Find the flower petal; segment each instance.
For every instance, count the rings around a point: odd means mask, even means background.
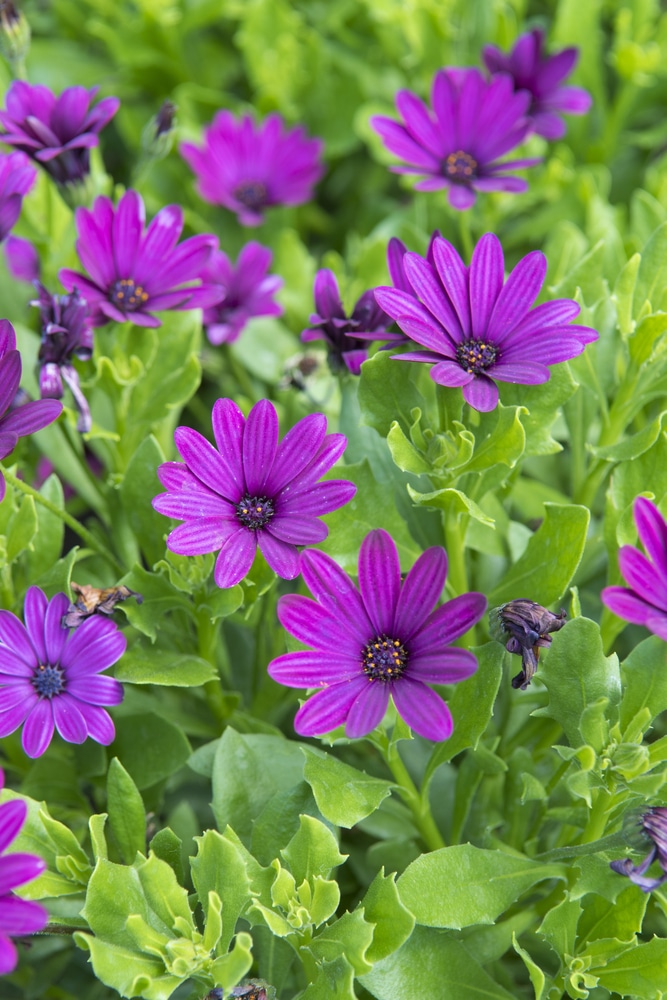
[[[362,691],[368,688],[369,683],[365,675],[356,679],[329,686],[315,694],[304,703],[295,716],[294,727],[297,734],[305,736],[315,736],[322,735],[344,724],[352,705]]]
[[[487,600],[483,593],[471,592],[454,598],[434,611],[425,624],[412,640],[410,653],[414,656],[428,653],[436,649],[446,646],[463,635],[480,620],[486,610]]]
[[[649,557],[655,565],[657,571],[663,580],[667,580],[667,525],[656,505],[644,497],[638,497],[635,501],[633,507],[633,513],[639,536]]]
[[[54,720],[50,699],[40,699],[27,716],[22,733],[22,744],[24,752],[31,758],[39,757],[46,751],[52,739],[54,730]]]
[[[353,679],[360,674],[359,658],[355,659],[350,657],[341,661],[340,657],[331,657],[317,649],[284,654],[272,660],[267,669],[270,676],[277,682],[289,687],[302,688],[322,687]]]
[[[260,495],[264,493],[264,486],[275,460],[278,438],[278,419],[274,405],[267,399],[262,399],[251,409],[245,425],[243,440],[243,468],[248,495]]]
[[[365,677],[366,685],[361,691],[349,709],[345,729],[346,736],[351,739],[363,737],[372,731],[382,720],[388,707],[390,685],[380,682],[374,682]]]
[[[367,642],[382,634],[391,635],[401,584],[400,565],[396,546],[390,535],[382,529],[375,529],[365,536],[361,546],[358,567],[360,592],[376,635],[368,637]]]
[[[413,681],[404,676],[393,686],[392,695],[398,713],[413,731],[426,739],[440,741],[448,739],[453,730],[453,722],[450,710],[441,698],[431,689],[419,681]]]
[[[258,531],[258,545],[267,562],[277,575],[283,579],[295,579],[299,574],[299,552],[295,545],[281,539],[267,531]]]
[[[216,561],[214,577],[217,586],[224,589],[234,586],[246,576],[252,566],[257,546],[256,533],[240,525],[234,529],[222,546]]]
[[[358,645],[358,657],[363,646],[372,634],[373,627],[360,594],[350,577],[326,554],[317,550],[307,550],[301,554],[301,571],[305,582],[313,595],[322,607],[333,615],[355,639]]]
[[[440,547],[432,547],[422,553],[408,573],[402,585],[396,608],[393,626],[392,637],[397,638],[406,643],[418,632],[436,604],[444,587],[447,571],[447,557],[444,549]]]

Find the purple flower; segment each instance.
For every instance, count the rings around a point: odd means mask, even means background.
[[[71,743],[83,743],[88,736],[106,746],[114,740],[115,732],[111,718],[101,706],[116,705],[123,700],[123,688],[117,680],[100,674],[117,661],[126,649],[126,639],[112,621],[93,616],[73,631],[61,624],[71,602],[61,592],[49,601],[37,586],[28,588],[24,607],[25,625],[9,611],[0,610],[0,737],[7,736],[23,725],[22,743],[25,753],[32,758],[41,756],[50,744],[55,726],[63,739]]]
[[[197,431],[183,426],[175,430],[175,443],[186,464],[168,462],[158,467],[158,476],[168,492],[154,498],[153,505],[160,513],[186,521],[167,536],[168,549],[180,555],[198,555],[220,550],[215,569],[215,584],[224,589],[239,583],[249,571],[258,545],[271,568],[283,579],[293,579],[299,574],[299,545],[317,544],[327,537],[328,528],[317,519],[347,503],[357,491],[353,483],[338,480],[318,481],[342,455],[348,440],[341,434],[326,435],[327,420],[322,414],[312,414],[301,419],[278,444],[278,420],[275,408],[269,400],[259,400],[246,420],[238,406],[230,399],[219,399],[213,407],[212,420],[217,450]]]
[[[451,684],[469,677],[478,667],[473,653],[450,645],[480,619],[486,608],[486,598],[477,592],[462,595],[433,610],[444,586],[448,563],[444,548],[432,547],[420,556],[402,583],[396,544],[383,529],[371,530],[362,543],[359,559],[359,589],[328,555],[309,549],[301,557],[301,573],[315,600],[293,594],[279,599],[277,615],[288,632],[313,649],[286,654],[270,662],[268,672],[276,681],[295,688],[322,688],[298,710],[294,723],[297,733],[306,736],[322,735],[344,724],[349,738],[364,737],[382,721],[391,695],[398,713],[415,732],[430,740],[447,740],[454,726],[449,708],[428,684]]]
[[[244,115],[239,122],[231,112],[224,110],[217,113],[211,125],[204,130],[204,144],[201,148],[191,143],[182,143],[180,153],[197,176],[199,194],[206,202],[222,205],[236,213],[241,224],[254,227],[262,222],[265,208],[276,205],[295,205],[311,200],[313,185],[322,177],[323,167],[320,161],[323,145],[320,139],[308,139],[302,126],[284,132],[281,117],[277,114],[270,114],[262,125],[256,126],[250,115]]]
[[[0,124],[5,132],[1,136],[3,142],[20,150],[41,164],[58,184],[79,183],[90,173],[90,148],[98,145],[98,134],[116,113],[120,103],[116,97],[105,98],[91,108],[91,103],[99,90],[97,86],[89,90],[80,86],[68,88],[57,98],[47,87],[14,80],[6,94],[6,111],[0,111]]]
[[[62,411],[62,404],[55,400],[30,401],[14,408],[12,406],[19,387],[22,373],[21,357],[16,348],[15,332],[8,320],[4,319],[0,321],[0,460],[4,459],[14,448],[20,438],[42,429],[56,420]],[[0,501],[4,498],[6,485],[3,477],[0,472]]]
[[[578,48],[570,47],[548,57],[543,51],[544,33],[539,29],[535,29],[519,37],[510,53],[506,54],[494,46],[488,45],[483,48],[483,59],[490,73],[507,73],[513,78],[515,91],[528,91],[532,99],[527,111],[531,124],[531,130],[550,140],[560,139],[565,133],[566,125],[559,113],[582,115],[588,111],[592,102],[590,94],[582,88],[562,86],[562,82],[573,70],[578,58]]]
[[[614,861],[610,863],[610,867],[616,872],[627,877],[645,893],[659,887],[667,881],[667,807],[651,807],[640,818],[640,830],[653,844],[646,858],[636,867],[629,858]],[[656,859],[662,871],[662,875],[656,878],[645,877],[646,872]]]
[[[16,949],[10,937],[36,933],[44,928],[48,919],[48,912],[37,903],[21,899],[14,894],[14,889],[38,877],[47,868],[43,859],[35,855],[15,852],[5,855],[6,850],[19,833],[27,817],[27,807],[24,801],[18,798],[0,804],[0,856],[0,890],[0,976],[13,972],[18,960]],[[4,786],[4,773],[0,769],[0,791]]]
[[[310,316],[311,327],[301,332],[301,341],[325,340],[328,346],[329,362],[333,371],[339,371],[345,367],[354,375],[359,375],[361,364],[368,358],[367,340],[404,340],[401,335],[386,332],[392,321],[377,304],[373,290],[365,291],[355,305],[352,314],[348,318],[341,301],[338,284],[334,273],[326,268],[317,272],[314,285],[315,313]]]
[[[521,143],[531,128],[525,114],[531,97],[525,92],[514,93],[512,77],[500,73],[487,82],[479,70],[471,68],[463,70],[442,69],[435,74],[431,96],[433,114],[416,95],[406,90],[398,91],[395,105],[405,124],[380,116],[371,117],[371,124],[389,150],[411,165],[390,167],[393,172],[420,175],[426,178],[415,185],[418,190],[431,191],[448,188],[449,205],[460,210],[469,208],[475,201],[475,191],[499,191],[524,192],[528,183],[506,172],[540,163],[540,159],[525,159],[498,163],[499,158]]]
[[[6,155],[0,154],[0,242],[5,239],[20,216],[23,197],[31,190],[36,178],[36,172],[25,155],[19,152]]]
[[[283,284],[282,277],[267,274],[272,258],[272,252],[258,243],[250,242],[242,248],[235,267],[222,251],[215,251],[201,274],[202,279],[211,284],[221,286],[225,296],[221,300],[204,311],[204,325],[208,339],[213,344],[231,343],[237,340],[249,320],[255,316],[280,316],[283,312],[282,306],[275,302],[273,297]]]
[[[42,337],[38,358],[41,365],[39,376],[41,398],[61,399],[64,395],[63,378],[70,389],[79,412],[77,428],[81,433],[90,431],[92,422],[88,404],[80,388],[78,374],[72,363],[73,356],[86,361],[91,358],[93,350],[93,336],[87,303],[80,296],[76,289],[69,295],[51,295],[42,284],[35,282],[40,297],[30,303],[39,307],[42,327]]]
[[[567,299],[556,300],[531,308],[541,289],[546,275],[547,260],[540,251],[530,253],[518,262],[505,283],[503,252],[498,237],[489,233],[482,237],[474,250],[470,267],[466,267],[453,246],[443,238],[435,238],[432,249],[433,263],[414,253],[407,253],[403,260],[406,276],[413,289],[413,296],[399,289],[379,288],[375,292],[378,303],[394,319],[409,338],[428,350],[393,356],[403,360],[433,364],[430,377],[442,386],[462,386],[464,399],[478,411],[493,411],[498,401],[497,381],[532,385],[545,382],[550,378],[549,365],[571,359],[581,353],[587,344],[597,339],[598,334],[591,328],[569,324],[581,310],[575,301]]]
[[[612,586],[602,589],[601,600],[613,613],[629,622],[641,625],[667,641],[667,523],[654,503],[643,497],[637,497],[632,509],[639,536],[647,555],[628,545],[621,547],[618,556],[620,572],[630,587]]]
[[[6,240],[4,248],[8,269],[14,279],[31,283],[39,278],[40,272],[40,266],[39,257],[35,248],[30,241],[10,234]]]
[[[79,238],[76,245],[79,257],[89,276],[64,268],[58,274],[67,291],[80,288],[90,306],[93,326],[101,326],[112,320],[118,322],[130,321],[143,327],[158,327],[162,324],[151,312],[160,310],[206,308],[219,300],[221,292],[218,287],[201,282],[199,277],[218,242],[214,235],[196,235],[176,245],[183,228],[183,214],[180,206],[170,205],[160,210],[144,232],[145,214],[143,201],[137,191],[127,190],[115,209],[108,197],[97,197],[92,210],[78,208],[75,216]]]

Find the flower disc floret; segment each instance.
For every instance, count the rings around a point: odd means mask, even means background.
[[[214,405],[212,419],[216,448],[195,430],[180,426],[175,433],[176,446],[185,463],[167,462],[158,468],[158,477],[168,491],[154,498],[153,507],[161,513],[186,522],[173,530],[167,540],[168,549],[186,557],[219,551],[214,573],[217,586],[227,588],[240,582],[250,569],[258,546],[276,575],[289,580],[299,575],[299,546],[317,543],[327,537],[328,528],[318,519],[348,502],[356,492],[355,484],[344,480],[318,481],[335,463],[345,450],[346,438],[339,434],[326,435],[326,417],[316,413],[298,421],[279,443],[277,413],[271,401],[261,400],[252,408],[246,421],[239,407],[230,399],[220,399]]]
[[[349,738],[364,737],[381,722],[391,698],[399,714],[413,730],[429,740],[445,740],[452,734],[453,720],[447,705],[429,685],[455,683],[473,675],[478,665],[472,652],[450,645],[480,620],[486,608],[486,598],[480,593],[466,593],[434,609],[446,580],[447,560],[444,549],[435,546],[422,554],[402,582],[397,547],[388,532],[378,529],[370,532],[362,543],[359,559],[359,586],[325,553],[308,549],[301,556],[302,576],[314,599],[289,594],[278,601],[278,617],[288,632],[311,649],[286,654],[271,661],[268,672],[276,681],[291,687],[320,689],[298,710],[294,724],[299,735],[320,736],[343,725]]]

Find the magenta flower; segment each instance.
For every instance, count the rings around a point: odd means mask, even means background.
[[[14,279],[31,283],[40,277],[40,266],[39,257],[34,246],[30,241],[10,234],[6,240],[4,247],[8,270]]]
[[[562,82],[573,70],[578,58],[578,48],[570,47],[548,57],[543,51],[544,35],[542,29],[535,29],[519,37],[510,53],[506,54],[494,46],[488,45],[483,48],[483,59],[490,73],[495,74],[500,72],[509,74],[513,80],[515,91],[527,91],[532,99],[527,111],[531,124],[531,130],[550,140],[560,139],[565,133],[566,125],[559,113],[582,115],[588,111],[592,102],[590,94],[582,88],[563,86]]]
[[[525,114],[531,97],[525,92],[514,93],[512,78],[501,73],[487,82],[479,70],[471,68],[463,70],[444,69],[437,72],[433,82],[431,98],[433,114],[412,91],[398,91],[396,105],[404,125],[382,116],[371,117],[371,124],[389,150],[410,165],[390,167],[393,172],[419,175],[425,178],[415,185],[417,190],[430,191],[448,188],[449,205],[460,210],[467,209],[475,202],[475,191],[499,191],[524,192],[528,183],[507,172],[539,163],[540,159],[522,159],[509,162],[498,162],[500,158],[522,142],[531,128]]]
[[[92,422],[89,407],[80,387],[78,373],[71,362],[74,357],[84,360],[90,359],[93,351],[93,336],[87,303],[79,295],[77,290],[67,295],[51,295],[44,286],[35,282],[40,297],[30,303],[35,306],[39,306],[42,329],[42,337],[38,358],[41,365],[39,375],[40,393],[42,398],[62,399],[64,393],[63,380],[69,386],[79,412],[77,428],[81,433],[90,431]]]
[[[28,588],[24,607],[25,625],[9,611],[0,610],[0,737],[7,736],[23,725],[22,743],[25,753],[32,758],[41,756],[49,746],[55,727],[63,739],[71,743],[81,744],[89,737],[105,746],[116,737],[113,722],[102,706],[116,705],[123,700],[123,688],[114,678],[100,675],[123,655],[126,647],[126,639],[112,621],[94,616],[86,620],[75,631],[63,626],[62,620],[71,604],[65,594],[60,593],[49,601],[37,586]]]
[[[31,401],[15,407],[11,407],[18,391],[22,373],[21,357],[16,347],[15,331],[7,319],[2,319],[0,323],[0,460],[4,459],[16,446],[18,439],[42,429],[56,420],[62,411],[62,404],[55,400]],[[0,472],[0,501],[4,498],[6,486],[3,476]]]
[[[31,189],[36,179],[36,172],[25,155],[19,152],[15,152],[8,155],[0,154],[0,242],[6,238],[20,216],[23,198]]]
[[[637,497],[634,502],[633,513],[639,536],[647,555],[628,544],[620,548],[618,556],[620,570],[629,587],[613,586],[604,588],[601,594],[602,601],[614,614],[631,623],[642,625],[663,639],[667,640],[667,525],[657,506],[644,497]]]
[[[284,283],[281,277],[267,274],[272,258],[272,252],[258,243],[250,242],[242,248],[235,267],[223,251],[215,251],[201,274],[202,279],[209,284],[221,286],[225,296],[218,302],[204,311],[204,324],[208,340],[215,345],[236,341],[249,320],[255,316],[280,316],[283,312],[283,307],[274,300],[274,296]]]
[[[13,972],[18,960],[16,949],[10,937],[33,934],[44,929],[48,919],[48,912],[37,903],[21,899],[14,894],[13,890],[38,877],[47,868],[43,859],[35,855],[15,852],[8,854],[4,853],[21,830],[27,815],[27,807],[24,801],[17,797],[0,805],[0,874],[0,976]],[[4,773],[0,768],[0,791],[4,786]]]
[[[0,111],[0,125],[4,131],[0,137],[4,143],[20,150],[42,165],[58,184],[77,183],[82,181],[90,172],[90,148],[98,145],[100,132],[117,112],[120,102],[116,97],[105,98],[91,108],[91,103],[100,88],[94,87],[89,90],[80,86],[68,88],[58,98],[46,87],[15,79],[6,94],[6,111]]]
[[[462,386],[465,401],[479,411],[492,411],[498,403],[497,381],[532,385],[545,382],[550,378],[549,365],[571,359],[581,353],[587,344],[597,339],[598,334],[591,328],[569,324],[581,310],[575,301],[567,299],[556,300],[531,308],[543,285],[547,266],[546,257],[539,251],[531,252],[517,264],[505,283],[503,251],[495,234],[485,234],[474,249],[470,267],[466,267],[453,246],[446,239],[436,237],[432,244],[433,264],[416,253],[407,253],[403,259],[405,272],[414,294],[388,287],[376,289],[375,294],[380,307],[393,318],[410,339],[428,350],[393,356],[399,359],[434,364],[429,374],[435,382],[449,387]]]
[[[322,688],[298,710],[294,723],[297,733],[306,736],[322,735],[344,724],[348,738],[364,737],[381,722],[391,697],[400,716],[416,732],[427,739],[444,740],[451,735],[453,724],[449,708],[429,684],[450,684],[466,679],[478,668],[473,653],[450,645],[483,616],[487,601],[481,593],[462,594],[433,611],[443,589],[447,571],[447,556],[441,547],[430,548],[420,556],[402,583],[396,544],[384,530],[371,530],[362,543],[359,559],[359,589],[328,555],[309,549],[301,557],[301,573],[315,600],[296,595],[283,596],[278,602],[278,616],[286,631],[313,649],[286,654],[273,660],[267,669],[275,681],[295,688]]]
[[[238,406],[230,399],[219,399],[214,405],[212,418],[217,450],[197,431],[183,426],[175,430],[175,443],[185,463],[166,462],[158,468],[158,477],[169,492],[154,497],[153,505],[160,513],[186,521],[169,534],[167,544],[171,552],[191,556],[220,550],[215,567],[215,583],[225,589],[241,581],[250,569],[258,545],[276,575],[291,580],[299,574],[299,552],[296,546],[315,544],[327,537],[328,529],[318,518],[340,507],[353,497],[357,488],[349,481],[331,480],[317,482],[340,458],[348,441],[341,433],[325,436],[327,423],[322,413],[303,417],[278,444],[278,420],[275,408],[269,400],[259,400],[246,420]]]
[[[308,139],[302,127],[284,131],[281,116],[271,113],[261,126],[256,125],[250,115],[244,115],[239,122],[231,112],[224,110],[217,113],[211,125],[204,130],[204,143],[201,148],[189,142],[180,145],[180,153],[197,177],[199,194],[206,202],[222,205],[236,213],[241,224],[254,227],[262,222],[264,210],[270,206],[300,204],[312,199],[312,188],[322,176],[323,167],[320,161],[323,145],[321,139]]]
[[[183,214],[180,206],[172,205],[161,209],[144,232],[145,212],[141,196],[133,190],[127,190],[115,210],[110,199],[103,196],[96,199],[92,210],[78,208],[75,215],[78,235],[76,246],[79,257],[89,276],[69,269],[60,270],[59,277],[66,289],[71,292],[78,287],[89,304],[93,326],[101,326],[112,320],[118,322],[130,321],[143,327],[159,327],[162,323],[151,313],[162,310],[206,308],[219,300],[222,294],[219,287],[201,282],[199,275],[219,243],[214,235],[196,235],[176,245],[183,228]]]
[[[635,866],[629,858],[622,859],[610,862],[610,867],[619,874],[626,876],[643,891],[647,893],[663,885],[667,880],[667,807],[656,806],[648,809],[640,818],[639,823],[640,831],[651,844],[650,852],[641,863]],[[661,875],[653,878],[647,877],[646,873],[654,861],[657,861],[661,871]]]

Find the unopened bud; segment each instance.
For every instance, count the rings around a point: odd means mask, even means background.
[[[29,49],[31,35],[29,23],[22,12],[16,6],[12,0],[0,0],[0,49],[15,71],[21,65]]]
[[[162,159],[170,152],[173,145],[176,108],[175,104],[169,100],[165,100],[156,115],[152,117],[144,129],[142,135],[141,144],[144,155],[148,158],[155,159]]]

